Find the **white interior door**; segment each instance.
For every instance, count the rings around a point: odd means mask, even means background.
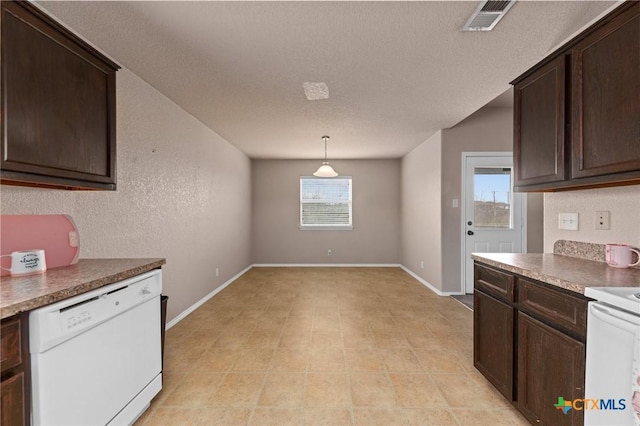
[[[526,251],[526,200],[523,194],[513,192],[513,180],[512,153],[464,153],[463,158],[463,204],[462,248],[464,259],[463,266],[463,280],[465,293],[473,293],[473,261],[470,253],[520,253]]]

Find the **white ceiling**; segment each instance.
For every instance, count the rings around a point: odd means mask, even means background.
[[[224,2],[220,1],[116,2],[55,2],[39,1],[41,5],[126,68],[138,75],[252,158],[321,158],[324,152],[321,135],[330,135],[329,158],[399,158],[441,129],[450,128],[510,88],[509,82],[548,54],[554,48],[615,3],[601,1],[518,1],[492,32],[459,32],[479,3],[475,1],[423,2],[378,1],[374,2]],[[324,82],[329,86],[329,99],[308,101],[302,88],[304,82]],[[509,105],[508,94],[496,101],[498,105]]]

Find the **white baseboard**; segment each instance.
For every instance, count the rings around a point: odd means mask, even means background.
[[[206,302],[225,288],[243,275],[253,267],[253,265],[249,265],[249,266],[228,280],[211,292],[202,298],[194,304],[178,315],[166,324],[165,329],[166,331],[175,325]]]
[[[464,293],[456,292],[444,292],[434,286],[430,283],[425,280],[403,265],[400,265],[401,268],[419,282],[425,286],[438,295],[441,296],[461,295]]]
[[[322,264],[318,263],[308,264],[289,264],[269,263],[267,264],[253,264],[252,267],[367,267],[371,268],[378,267],[388,268],[389,267],[394,267],[398,268],[402,266],[399,264],[365,264],[361,263],[355,264],[340,263],[336,264]]]

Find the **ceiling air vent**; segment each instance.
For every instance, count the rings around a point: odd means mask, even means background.
[[[513,5],[515,0],[500,1],[492,0],[488,0],[480,3],[480,4],[472,15],[462,29],[462,31],[491,31]]]

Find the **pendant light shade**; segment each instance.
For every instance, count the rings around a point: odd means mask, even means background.
[[[319,168],[313,175],[317,177],[324,177],[329,178],[338,176],[338,174],[329,164],[327,160],[327,143],[329,139],[329,136],[323,136],[322,138],[325,144],[325,160]]]
[[[323,162],[323,165],[319,167],[317,171],[313,173],[314,176],[319,177],[334,177],[338,176],[338,173],[330,166],[328,162]]]

